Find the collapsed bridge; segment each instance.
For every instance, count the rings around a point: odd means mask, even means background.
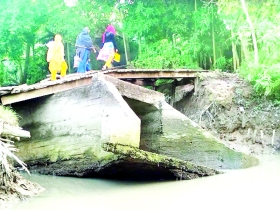
[[[237,152],[227,147],[184,115],[165,102],[164,94],[141,87],[105,74],[104,71],[92,74],[78,75],[71,75],[62,80],[43,82],[40,87],[24,87],[32,89],[23,91],[23,87],[13,88],[14,94],[20,98],[21,94],[31,98],[11,103],[13,108],[22,117],[21,126],[31,132],[31,138],[17,142],[18,156],[32,168],[42,173],[47,174],[78,176],[97,176],[119,178],[133,176],[174,179],[178,178],[187,179],[216,174],[221,170],[248,167],[258,163],[256,159],[243,153]],[[12,95],[7,94],[7,98],[15,100]],[[31,95],[40,91],[41,96]],[[47,95],[48,91],[53,93]],[[82,77],[78,79],[73,77]]]

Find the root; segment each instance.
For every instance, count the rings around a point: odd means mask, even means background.
[[[209,105],[201,112],[199,120],[199,125],[201,125],[201,122],[203,114],[207,111],[208,111],[208,109],[212,106],[214,102],[213,102]]]

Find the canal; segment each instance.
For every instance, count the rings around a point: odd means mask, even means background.
[[[260,165],[251,168],[228,171],[224,174],[191,180],[177,181],[141,182],[109,180],[88,178],[80,178],[51,176],[32,174],[32,176],[24,175],[28,180],[38,183],[46,189],[45,191],[34,198],[29,199],[18,204],[11,209],[16,210],[37,210],[62,209],[73,210],[77,209],[81,210],[94,209],[134,210],[153,209],[251,209],[274,209],[278,207],[278,203],[280,184],[280,155],[266,156],[260,157]]]

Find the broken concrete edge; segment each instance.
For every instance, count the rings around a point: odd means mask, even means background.
[[[164,94],[136,85],[126,82],[111,76],[99,73],[92,76],[92,81],[102,80],[105,81],[112,83],[117,89],[121,95],[129,98],[144,102],[148,104],[151,104],[159,108],[159,104],[164,101],[165,101],[165,97]],[[151,97],[146,97],[146,95],[148,95]]]
[[[197,165],[190,162],[181,160],[167,156],[142,150],[136,147],[121,144],[117,143],[112,143],[106,142],[108,143],[103,143],[102,146],[103,150],[107,152],[111,152],[115,154],[124,156],[125,157],[129,157],[133,159],[140,160],[144,162],[148,162],[151,164],[156,165],[160,165],[168,168],[171,170],[181,170],[182,172],[195,174],[199,177],[215,175],[225,173],[211,168]]]

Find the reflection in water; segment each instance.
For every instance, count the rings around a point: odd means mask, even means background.
[[[121,210],[168,209],[231,209],[266,209],[275,208],[279,205],[277,201],[279,196],[277,190],[280,189],[280,156],[267,156],[261,159],[260,165],[255,167],[244,169],[229,171],[224,174],[192,180],[183,181],[161,182],[127,182],[96,179],[87,179],[63,177],[47,176],[33,174],[31,177],[25,176],[31,181],[36,182],[47,189],[42,193],[38,197],[30,199],[17,205],[13,210],[43,210],[58,209],[77,210],[100,209]]]

